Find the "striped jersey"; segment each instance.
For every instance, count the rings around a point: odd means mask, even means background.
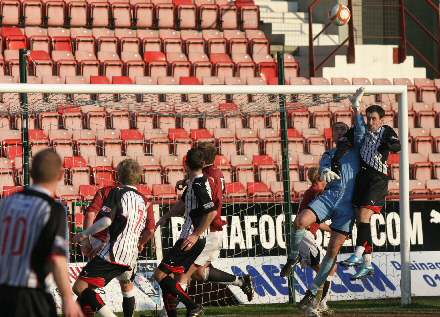
[[[119,187],[115,187],[109,194],[105,200],[103,206],[97,216],[99,218],[104,217],[108,217],[113,221],[108,229],[109,239],[105,244],[102,250],[100,251],[99,256],[109,262],[121,265],[131,266],[136,261],[138,253],[138,242],[141,234],[145,227],[147,219],[147,204],[142,195],[132,186],[123,186]]]
[[[369,131],[363,119],[362,115],[356,115],[356,125],[360,127],[363,135],[363,141],[360,150],[361,161],[362,165],[369,167],[383,174],[388,175],[388,157],[390,152],[396,152],[400,151],[400,143],[397,135],[393,128],[387,125],[384,125],[375,132]]]
[[[17,193],[0,201],[0,285],[6,285],[15,287],[38,288],[46,288],[45,279],[51,268],[49,257],[54,254],[67,256],[68,244],[66,240],[66,215],[64,207],[52,198],[47,190],[38,186],[33,186],[21,192]]]
[[[203,168],[203,175],[208,179],[211,189],[211,196],[217,210],[216,216],[212,222],[210,226],[210,231],[213,232],[218,231],[222,231],[222,227],[227,223],[221,218],[222,211],[223,199],[223,192],[225,188],[225,183],[224,176],[221,170],[217,168],[213,165],[210,165]]]
[[[102,208],[105,201],[109,195],[111,191],[116,187],[114,186],[105,186],[98,190],[93,198],[91,203],[85,211],[85,214],[91,213],[95,214],[94,222],[98,221],[101,217],[98,217],[99,212]],[[153,206],[154,205],[150,204],[147,211],[147,223],[146,228],[154,232],[155,226],[155,220],[154,215]],[[109,239],[109,233],[107,228],[93,235],[93,237],[99,240],[104,242]]]
[[[400,149],[400,143],[398,137],[393,128],[386,125],[384,125],[376,133],[369,131],[367,131],[362,145],[360,151],[362,162],[375,170],[384,174],[388,174],[388,157],[390,152],[398,152]]]
[[[217,209],[212,199],[212,193],[211,186],[207,178],[203,175],[199,175],[192,179],[190,179],[186,188],[182,195],[182,199],[185,204],[185,219],[180,236],[181,240],[187,238],[200,224],[204,215]]]

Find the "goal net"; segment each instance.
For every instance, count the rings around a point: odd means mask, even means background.
[[[189,149],[201,142],[213,142],[219,150],[214,165],[222,171],[225,179],[224,203],[221,215],[227,222],[223,230],[223,244],[220,257],[212,266],[240,276],[250,274],[255,282],[255,294],[252,304],[288,302],[289,289],[287,280],[278,275],[286,259],[286,208],[283,183],[288,181],[283,175],[289,175],[292,220],[303,192],[310,186],[306,176],[309,168],[318,165],[322,152],[333,147],[331,123],[344,122],[352,126],[352,115],[347,97],[358,87],[350,86],[156,86],[131,85],[10,85],[0,86],[1,138],[5,163],[10,162],[9,173],[2,174],[3,196],[24,185],[22,153],[27,149],[21,135],[27,113],[31,155],[46,147],[52,147],[64,158],[65,180],[58,188],[58,196],[68,208],[70,236],[83,229],[84,211],[98,189],[116,183],[115,168],[120,161],[129,157],[138,161],[144,169],[142,182],[137,189],[152,202],[157,221],[183,193],[175,188],[176,182],[184,178],[183,157]],[[386,211],[372,222],[375,246],[374,263],[376,275],[361,282],[351,282],[349,276],[356,271],[339,267],[332,289],[331,300],[397,297],[401,296],[400,279],[408,292],[405,262],[408,258],[408,238],[403,234],[409,229],[407,195],[400,194],[400,202],[388,202]],[[138,273],[135,281],[139,309],[160,309],[162,304],[158,285],[153,281],[152,273],[162,257],[178,239],[183,219],[176,217],[156,232],[154,241],[139,255]],[[249,302],[238,287],[194,282],[189,287],[189,293],[202,305],[232,305]],[[397,96],[405,112],[405,86],[375,86],[367,89],[366,105],[380,94]],[[313,280],[313,271],[296,266],[293,297],[299,300]],[[105,301],[120,312],[122,299],[118,284],[114,281],[102,291]],[[78,246],[70,244],[70,271],[72,282],[86,261]],[[282,129],[280,117],[284,110],[286,114],[288,151],[285,155],[288,170],[283,172]],[[342,253],[350,253],[357,234],[355,229],[351,238],[345,243]],[[324,247],[328,244],[329,235],[318,233],[317,241]],[[27,93],[28,111],[20,102],[20,93]],[[400,170],[401,187],[408,189],[404,181],[407,171]],[[400,133],[405,133],[405,122],[400,122]],[[390,265],[392,260],[399,264],[399,269]],[[402,262],[399,255],[401,249],[405,258]],[[379,240],[384,232],[388,238]],[[394,197],[399,197],[398,185]]]

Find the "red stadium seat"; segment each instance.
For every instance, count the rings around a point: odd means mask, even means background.
[[[260,182],[269,183],[276,180],[277,178],[277,174],[275,161],[270,156],[266,155],[254,155],[253,158],[253,163],[255,170],[257,174],[257,178]]]
[[[174,187],[177,182],[178,181],[184,179],[184,169],[182,163],[181,157],[177,156],[162,156],[161,159],[161,164],[165,173],[166,179],[167,179],[167,183],[172,185]]]
[[[121,138],[123,142],[124,152],[126,156],[138,156],[143,154],[144,152],[144,136],[142,132],[142,131],[135,129],[124,129],[122,130],[121,131]]]
[[[214,136],[218,142],[219,143],[219,147],[220,153],[221,154],[226,157],[229,158],[233,155],[237,155],[237,149],[235,141],[235,132],[229,129],[216,128],[215,130],[214,128]]]
[[[158,23],[157,25],[159,29],[174,29],[175,27],[175,23],[174,8],[173,4],[165,3],[160,3],[155,6],[155,12]]]
[[[19,24],[20,20],[20,2],[16,0],[5,0],[1,2],[0,6],[2,14],[2,24],[8,26],[8,25],[15,26]]]
[[[428,159],[432,164],[433,170],[433,174],[434,178],[439,179],[440,179],[440,153],[429,153],[428,155]]]
[[[87,13],[88,7],[86,2],[74,1],[67,3],[68,7],[67,12],[68,22],[71,27],[86,27],[88,22],[88,17]]]
[[[176,200],[177,196],[174,185],[168,184],[153,184],[152,186],[152,190],[153,196],[155,200]]]
[[[44,18],[46,19],[45,24],[50,27],[55,26],[64,26],[65,24],[65,13],[64,15],[65,7],[65,3],[61,1],[50,1],[45,3],[44,14]]]
[[[219,7],[219,12],[220,28],[224,30],[227,29],[238,29],[238,11],[236,6],[232,5],[223,5]]]
[[[143,169],[143,182],[151,186],[155,184],[160,184],[162,183],[161,172],[161,168],[160,163],[158,158],[153,156],[136,156],[136,159]]]
[[[83,198],[85,200],[92,200],[94,196],[99,189],[99,187],[94,185],[80,185],[79,188],[79,193]]]
[[[38,26],[42,25],[43,19],[42,15],[43,9],[43,4],[38,0],[25,0],[22,4],[23,16],[26,26]]]
[[[269,188],[265,183],[261,182],[248,182],[247,185],[247,193],[251,198],[262,199],[269,199],[273,198],[272,192],[271,192]]]
[[[218,23],[218,14],[219,16],[218,6],[214,4],[203,4],[199,6],[199,15],[200,27],[202,30],[209,29],[217,29]]]
[[[408,95],[407,97],[408,101],[408,105],[412,105],[413,103],[417,101],[416,90],[416,88],[414,84],[410,79],[406,78],[394,78],[393,80],[393,84],[396,85],[406,85],[407,87]]]
[[[254,172],[252,161],[248,156],[244,155],[231,155],[231,165],[234,169],[235,175],[235,179],[240,182],[243,183],[253,182],[255,181]]]
[[[241,182],[235,182],[231,183],[228,183],[226,184],[225,193],[226,198],[232,199],[239,198],[246,198],[247,194],[246,188],[244,186]]]

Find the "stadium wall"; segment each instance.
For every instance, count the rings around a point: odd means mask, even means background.
[[[286,279],[279,276],[280,269],[285,262],[285,250],[284,217],[282,204],[272,203],[243,203],[225,204],[223,212],[224,218],[228,223],[223,230],[223,246],[220,259],[215,262],[214,266],[238,275],[251,274],[254,278],[256,286],[256,295],[251,304],[276,303],[287,303],[289,292]],[[400,296],[401,263],[400,258],[400,227],[399,202],[389,200],[383,213],[372,217],[372,227],[375,275],[361,281],[351,281],[350,277],[354,270],[339,266],[332,287],[331,301],[345,300],[391,298]],[[437,201],[412,201],[410,206],[411,214],[411,263],[413,296],[440,296],[440,246],[435,238],[440,228],[440,209]],[[135,282],[136,288],[137,310],[153,310],[162,308],[160,288],[151,276],[160,258],[154,260],[140,261]],[[155,245],[161,245],[164,252],[171,247],[178,238],[183,220],[176,216],[155,237],[161,241]],[[121,297],[117,281],[113,281],[105,288],[98,291],[115,312],[121,310]],[[313,280],[314,273],[309,269],[303,269],[297,265],[296,270],[297,285],[295,285],[296,299],[301,298]],[[353,243],[356,239],[356,228],[352,236],[344,245],[340,259],[346,257],[352,250]],[[85,263],[72,263],[69,268],[70,280],[72,284]],[[228,291],[238,303],[248,303],[242,292],[232,285]],[[323,248],[328,244],[329,235],[318,232],[317,240]],[[155,209],[160,209],[161,214],[167,211],[170,205],[156,204]],[[50,289],[55,296],[60,307],[60,300],[57,290],[52,282]],[[299,205],[295,203],[292,207],[296,211]]]

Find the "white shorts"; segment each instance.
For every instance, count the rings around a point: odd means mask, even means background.
[[[200,266],[204,265],[208,262],[212,262],[218,258],[220,254],[220,250],[222,246],[223,235],[222,231],[217,231],[213,232],[209,232],[206,237],[206,241],[205,246],[203,250],[193,263]]]
[[[301,257],[301,264],[300,262],[302,268],[315,266],[319,264],[325,255],[325,251],[318,245],[313,234],[307,229],[305,235],[299,246],[299,253]]]
[[[130,283],[128,282],[133,282],[136,275],[137,269],[137,262],[136,262],[129,266],[133,269],[126,271],[117,277],[117,280],[121,282]]]

